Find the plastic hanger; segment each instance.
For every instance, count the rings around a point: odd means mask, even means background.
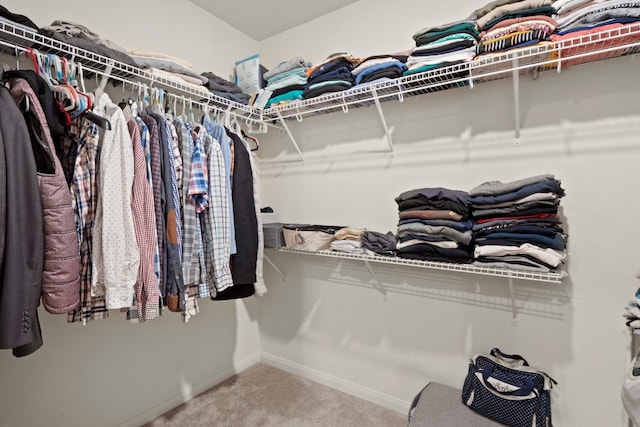
[[[197,123],[193,112],[193,101],[191,100],[189,100],[189,119],[190,123],[194,124]]]
[[[246,140],[253,141],[255,144],[255,148],[253,147],[249,144],[250,148],[250,151],[258,151],[259,149],[260,143],[258,139],[253,136],[249,135],[243,130],[241,130],[241,134],[245,139]]]

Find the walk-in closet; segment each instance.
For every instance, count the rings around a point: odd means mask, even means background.
[[[0,93],[0,161],[2,259],[0,293],[0,426],[141,426],[242,372],[271,374],[264,365],[347,394],[407,419],[413,399],[429,382],[462,389],[472,356],[495,349],[524,356],[552,378],[551,405],[555,427],[632,426],[623,401],[638,345],[635,330],[640,328],[640,204],[635,189],[640,177],[640,2],[524,0],[538,19],[533,23],[519,17],[513,1],[456,0],[443,4],[413,1],[394,4],[380,0],[330,1],[312,13],[303,2],[287,2],[256,18],[256,3],[191,0],[93,3],[74,0],[61,3],[2,1],[0,48],[4,87]],[[54,113],[33,103],[41,80],[69,121],[59,129],[34,126],[33,120],[48,122]],[[41,148],[56,153],[60,173],[54,185],[39,173],[51,166],[44,157],[23,165],[20,154]],[[260,74],[253,97],[236,77],[244,62]],[[508,9],[515,24],[493,29],[487,4]],[[67,208],[65,225],[35,214],[55,202]],[[332,244],[317,248],[303,233],[331,229]],[[501,194],[520,190],[517,207]],[[533,246],[518,239],[541,230]],[[584,23],[570,13],[592,8]],[[199,425],[232,425],[219,420],[198,420]],[[46,291],[47,286],[64,283],[67,291]],[[21,136],[43,144],[13,144]],[[65,227],[70,247],[56,234]],[[47,184],[71,191],[55,195]],[[616,14],[594,7],[610,3]],[[443,46],[454,46],[440,63]],[[29,221],[45,224],[36,232]]]

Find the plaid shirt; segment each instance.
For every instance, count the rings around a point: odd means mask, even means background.
[[[205,219],[201,220],[206,266],[208,275],[210,292],[212,296],[218,291],[222,291],[234,285],[229,264],[231,254],[229,229],[230,225],[229,208],[230,201],[226,194],[227,177],[221,147],[201,127],[200,136],[204,142],[208,162],[210,203],[208,211],[199,215]]]
[[[179,136],[175,125],[169,120],[167,121],[171,137],[172,145],[173,155],[176,177],[176,181],[178,188],[178,194],[182,194],[183,165],[180,149],[180,145]]]
[[[151,166],[150,135],[149,128],[139,116],[135,116],[135,121],[139,128],[140,134],[140,140],[144,153],[145,157],[147,180],[152,196],[151,202],[154,207],[154,219],[157,225],[157,218],[155,218],[155,201],[153,198],[153,184]],[[155,250],[154,261],[154,270],[159,283],[160,277],[160,259],[157,232],[157,227],[156,228]]]
[[[152,181],[151,162],[150,141],[151,135],[148,127],[140,117],[136,115],[135,121],[138,126],[140,131],[141,143],[144,152],[146,163],[147,179],[152,189]]]
[[[173,136],[170,127],[171,123],[167,120],[164,128],[166,133],[168,144],[166,148],[166,155],[168,156],[171,170],[171,192],[176,218],[176,219],[181,218],[181,210],[180,208],[181,204],[180,200],[181,200],[180,194],[178,188],[175,159],[174,154],[174,147]],[[182,229],[180,221],[176,220],[176,227],[179,262],[182,263]]]
[[[150,320],[159,316],[159,286],[155,269],[157,242],[155,223],[155,216],[152,191],[147,180],[147,167],[144,150],[141,141],[140,130],[132,115],[130,109],[127,105],[123,110],[132,140],[134,159],[134,178],[131,205],[135,229],[136,240],[140,251],[140,261],[135,288],[136,304],[139,322]]]
[[[179,118],[174,122],[179,133],[179,138],[181,142],[181,151],[183,155],[181,162],[185,172],[182,177],[182,190],[181,194],[182,208],[182,224],[183,228],[182,263],[183,278],[185,285],[198,285],[201,279],[201,275],[199,253],[201,249],[201,241],[198,235],[198,231],[195,207],[189,203],[188,187],[189,177],[189,172],[192,168],[191,159],[191,154],[193,151],[193,140],[189,131],[188,123],[183,123]]]
[[[188,192],[190,203],[193,204],[197,213],[202,213],[208,208],[208,177],[207,158],[202,143],[201,138],[193,131],[193,141],[192,156],[190,162],[191,166],[189,175],[188,186]],[[188,123],[186,123],[186,128],[189,133],[192,132]]]
[[[154,203],[154,208],[156,220],[156,230],[158,249],[158,276],[161,290],[163,289],[166,278],[162,276],[164,258],[159,255],[163,254],[165,242],[164,225],[164,217],[161,204],[162,182],[161,168],[160,145],[158,126],[154,119],[145,112],[140,112],[139,115],[148,128],[150,136],[149,143],[151,172],[152,178],[152,187]]]
[[[228,224],[229,228],[228,233],[230,237],[230,248],[231,254],[235,254],[237,250],[235,238],[235,231],[234,216],[232,198],[232,182],[233,154],[233,143],[230,137],[226,134],[226,130],[221,124],[213,122],[206,117],[203,120],[203,125],[208,133],[218,144],[222,151],[224,168],[226,177],[225,186],[226,195],[229,202],[227,205],[228,209]]]
[[[184,176],[188,181],[187,189],[195,190],[191,186],[194,175],[199,175],[199,189],[193,192],[199,191],[200,196],[188,196],[188,200],[191,205],[195,203],[194,210],[198,216],[195,221],[196,225],[196,232],[198,248],[197,250],[198,254],[200,269],[200,280],[196,282],[199,284],[199,297],[205,298],[210,296],[209,281],[207,273],[207,263],[205,257],[203,231],[199,216],[199,212],[205,212],[208,205],[207,197],[208,187],[208,182],[207,159],[200,136],[192,130],[188,122],[185,122],[186,128],[190,133],[191,149],[192,157],[190,160],[191,167],[188,175]],[[198,197],[204,203],[204,207],[196,201]]]
[[[76,230],[78,237],[81,266],[80,281],[80,304],[78,309],[68,313],[67,322],[73,322],[81,321],[85,324],[90,320],[106,318],[108,313],[103,295],[92,297],[91,293],[92,269],[92,245],[97,196],[97,168],[100,148],[99,141],[100,137],[98,127],[87,120],[80,119],[73,122],[69,132],[69,136],[62,139],[63,147],[76,147],[75,163],[73,171],[71,186],[72,200],[76,221]]]

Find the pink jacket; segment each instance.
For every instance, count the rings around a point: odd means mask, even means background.
[[[16,78],[10,81],[11,93],[19,105],[26,96],[28,98],[29,108],[36,116],[41,127],[40,131],[41,143],[47,146],[41,147],[41,151],[47,153],[53,169],[52,173],[38,172],[38,176],[43,213],[44,241],[44,262],[41,297],[43,305],[48,312],[58,314],[69,312],[78,307],[80,292],[80,263],[78,249],[78,240],[75,228],[75,217],[70,192],[59,160],[57,156],[45,115],[37,97],[27,82],[23,79]]]

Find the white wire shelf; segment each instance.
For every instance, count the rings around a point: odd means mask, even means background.
[[[463,87],[473,88],[475,84],[530,74],[554,69],[560,72],[564,67],[622,56],[640,54],[640,22],[582,36],[578,36],[511,50],[495,54],[483,55],[470,62],[448,66],[425,72],[406,76],[393,80],[366,85],[358,85],[348,90],[327,94],[314,98],[296,101],[262,110],[238,103],[209,93],[206,89],[161,76],[154,76],[148,71],[63,42],[39,33],[32,29],[0,18],[0,53],[15,56],[31,48],[47,53],[51,53],[82,64],[85,69],[104,75],[106,71],[117,80],[163,87],[173,94],[188,97],[222,111],[226,111],[246,120],[248,124],[267,124],[271,126],[284,127],[282,122],[287,119],[296,119],[300,121],[303,117],[343,111],[375,104],[381,116],[380,102],[395,101],[402,102],[404,98]],[[391,136],[383,121],[392,152]]]
[[[103,75],[108,70],[108,74],[116,80],[133,84],[142,83],[152,87],[161,87],[173,94],[187,97],[199,103],[205,103],[218,110],[229,111],[238,116],[255,123],[263,122],[261,112],[248,106],[212,94],[203,86],[199,87],[161,76],[155,76],[148,71],[69,44],[41,34],[34,30],[0,18],[0,53],[5,55],[16,56],[30,48],[46,53],[50,53],[77,63],[81,63],[83,68],[88,71]]]
[[[559,272],[548,272],[550,273],[493,267],[485,267],[468,264],[460,264],[443,262],[425,261],[408,259],[397,257],[389,257],[374,255],[354,254],[344,253],[328,250],[313,252],[298,250],[284,247],[277,249],[281,252],[292,253],[343,259],[358,260],[370,262],[406,266],[418,267],[430,269],[460,272],[491,276],[555,283],[560,283],[566,274]]]
[[[314,98],[293,101],[284,105],[273,106],[264,111],[265,117],[303,120],[303,117],[342,111],[371,105],[375,100],[384,101],[396,100],[401,102],[407,97],[426,94],[461,87],[473,88],[475,84],[496,80],[512,78],[515,73],[522,75],[533,74],[554,69],[560,72],[564,67],[640,53],[640,22],[586,35],[563,39],[481,56],[470,62],[440,68],[421,73],[401,77],[392,81],[387,81],[366,85],[359,85],[345,91],[330,93]]]

